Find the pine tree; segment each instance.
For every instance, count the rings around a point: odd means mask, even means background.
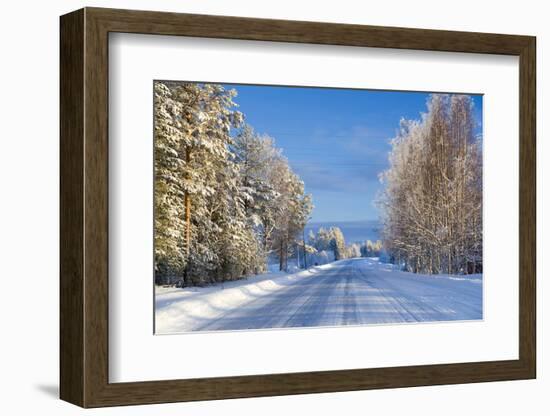
[[[223,173],[227,166],[229,152],[227,147],[230,142],[230,128],[238,126],[242,119],[242,114],[232,110],[234,91],[226,91],[220,86],[208,84],[155,82],[155,195],[156,209],[155,240],[157,269],[165,268],[184,276],[187,284],[191,283],[189,272],[212,269],[217,256],[205,243],[207,236],[201,235],[212,229],[212,219],[207,217],[205,209],[208,199],[213,196],[221,178],[228,178]],[[177,268],[163,267],[166,265],[177,264]],[[197,280],[204,280],[203,276],[196,275]]]
[[[275,202],[278,208],[274,223],[273,242],[272,242],[274,249],[279,257],[279,266],[280,270],[286,270],[287,266],[288,258],[292,253],[293,244],[299,236],[306,224],[313,206],[310,195],[306,195],[304,191],[304,184],[290,168],[286,159],[280,159],[275,167],[273,178],[278,197]]]
[[[270,253],[272,234],[275,227],[275,218],[279,215],[280,207],[275,202],[280,195],[273,181],[274,177],[271,172],[276,163],[282,163],[282,152],[275,147],[274,139],[266,135],[258,135],[250,125],[244,125],[234,139],[231,148],[235,162],[239,167],[240,184],[245,200],[245,209],[248,220],[258,235],[264,257]]]
[[[250,126],[242,126],[243,115],[235,109],[235,90],[225,90],[222,85],[179,82],[155,82],[155,275],[159,283],[171,282],[174,278],[183,279],[185,285],[200,285],[212,282],[236,279],[265,271],[267,253],[276,250],[284,267],[298,236],[303,229],[312,208],[310,196],[305,195],[303,183],[292,171],[271,137],[257,135]]]

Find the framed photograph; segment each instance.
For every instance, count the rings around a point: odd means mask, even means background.
[[[61,211],[60,398],[83,407],[93,407],[525,379],[536,378],[535,199],[535,37],[90,8],[61,16]]]

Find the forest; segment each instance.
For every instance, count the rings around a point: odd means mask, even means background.
[[[370,257],[379,255],[382,248],[382,241],[346,244],[344,235],[338,227],[322,228],[305,238],[304,229],[313,208],[312,196],[305,193],[303,181],[292,170],[281,149],[277,147],[273,138],[256,132],[245,120],[245,116],[237,110],[236,92],[215,84],[158,81],[154,83],[155,221],[155,280],[158,285],[181,282],[183,286],[202,285],[237,279],[266,272],[268,264],[276,262],[279,270],[289,271],[289,259],[293,266],[301,268],[353,257]]]
[[[458,273],[463,274],[482,273],[482,136],[475,134],[474,106],[471,97],[464,95],[432,94],[428,100],[426,113],[418,120],[401,120],[399,132],[391,142],[392,147],[389,157],[389,168],[380,175],[385,186],[384,191],[378,201],[382,214],[384,248],[392,261],[408,271],[429,274],[444,273],[451,274]]]
[[[205,285],[267,272],[274,264],[282,271],[356,257],[381,257],[407,271],[425,274],[481,273],[482,269],[482,136],[476,133],[473,99],[468,95],[450,94],[430,94],[427,103],[427,111],[417,120],[402,119],[396,137],[390,141],[388,168],[379,175],[383,188],[376,202],[381,216],[381,240],[347,243],[339,227],[320,228],[306,237],[304,230],[313,210],[312,195],[305,192],[304,182],[292,169],[282,150],[269,135],[259,133],[247,123],[235,100],[237,92],[218,84],[154,81],[154,157],[155,177],[154,200],[155,217],[154,262],[156,284],[171,284],[179,281],[182,286]]]
[[[312,209],[311,196],[304,193],[304,183],[292,170],[281,149],[276,148],[273,138],[256,133],[252,127],[246,124],[234,101],[237,92],[215,84],[155,81],[154,94],[155,240],[154,259],[156,283],[170,283],[180,279],[185,286],[205,284],[241,278],[248,275],[265,272],[268,256],[278,256],[280,270],[284,270]]]
[[[383,247],[382,241],[378,240],[374,241],[368,240],[360,242],[356,242],[346,243],[345,236],[339,227],[334,226],[329,228],[319,228],[316,234],[310,231],[305,248],[309,261],[309,265],[320,264],[324,264],[329,262],[348,258],[369,257],[380,257]]]

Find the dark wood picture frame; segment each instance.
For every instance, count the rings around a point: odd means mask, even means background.
[[[62,16],[60,22],[60,64],[61,68],[60,121],[61,148],[60,153],[60,395],[63,400],[85,407],[91,407],[328,392],[535,378],[536,374],[536,257],[536,180],[535,173],[536,41],[534,37],[524,36],[351,25],[93,8],[86,8]],[[509,55],[519,56],[520,75],[519,108],[520,119],[519,138],[520,174],[519,197],[519,360],[330,371],[109,384],[108,373],[108,37],[110,32],[305,43]]]

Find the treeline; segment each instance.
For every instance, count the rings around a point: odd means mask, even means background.
[[[482,138],[475,135],[473,100],[469,96],[432,94],[427,103],[428,110],[420,120],[402,120],[398,136],[392,140],[392,149],[389,157],[390,167],[382,176],[385,190],[380,201],[383,213],[383,233],[384,247],[391,259],[409,271],[421,273],[476,273],[482,271]]]
[[[258,134],[244,122],[244,116],[236,110],[236,91],[224,89],[222,85],[158,81],[154,83],[155,215],[155,279],[157,283],[172,283],[179,279],[186,285],[200,285],[220,281],[237,279],[247,275],[265,271],[267,256],[274,253],[278,256],[281,270],[285,268],[290,251],[304,227],[312,208],[311,197],[304,192],[304,184],[291,169],[286,159],[270,137]]]
[[[365,257],[376,257],[380,256],[383,246],[380,240],[374,242],[367,240],[363,243],[356,243],[346,244],[345,238],[343,233],[339,227],[331,227],[327,229],[322,227],[315,233],[310,230],[306,247],[311,259],[310,264],[320,263],[321,264],[348,258]]]
[[[367,240],[364,244],[360,246],[360,249],[361,257],[379,257],[382,253],[383,248],[383,244],[381,240],[377,240],[375,241]]]
[[[314,250],[318,252],[325,251],[332,251],[334,255],[335,260],[340,260],[346,258],[346,245],[344,235],[339,227],[331,227],[328,229],[321,227],[315,235],[311,230],[308,237],[308,244],[315,249]]]

